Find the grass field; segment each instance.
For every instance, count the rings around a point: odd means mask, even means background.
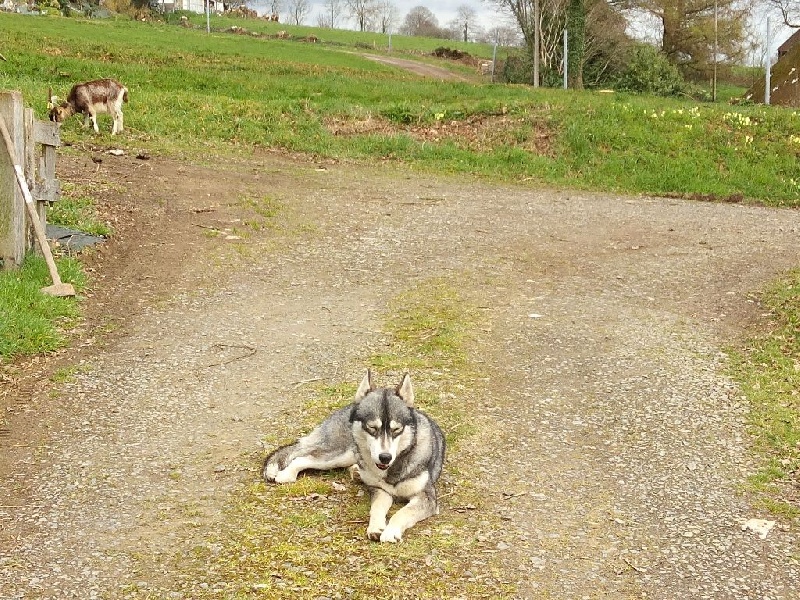
[[[758,201],[777,206],[800,205],[800,171],[797,166],[800,117],[796,111],[767,107],[736,107],[623,95],[543,89],[486,83],[443,82],[422,78],[371,61],[358,53],[359,34],[379,51],[383,42],[373,34],[329,31],[328,35],[343,40],[328,44],[220,33],[159,23],[47,18],[0,14],[0,25],[12,49],[0,75],[0,87],[20,89],[39,115],[44,115],[48,86],[64,97],[72,82],[105,76],[118,77],[132,90],[126,113],[127,136],[118,142],[173,155],[244,152],[260,147],[281,148],[320,157],[364,161],[387,159],[434,171],[471,174],[491,179],[624,192]],[[73,119],[61,130],[65,139],[80,136],[78,119]],[[238,23],[250,28],[275,29],[278,24],[247,20]],[[396,54],[413,38],[393,37]],[[485,55],[489,48],[474,44],[474,55]],[[220,28],[232,21],[221,19],[213,23]],[[311,30],[322,36],[328,30]]]

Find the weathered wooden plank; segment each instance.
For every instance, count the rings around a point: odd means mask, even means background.
[[[60,141],[59,124],[53,122],[36,120],[34,123],[34,142],[38,144],[44,144],[49,146],[58,147],[60,146]]]
[[[56,178],[56,164],[57,156],[56,147],[49,145],[42,145],[39,157],[39,163],[37,183],[37,200],[44,202],[51,203],[57,201],[60,197],[60,183]]]
[[[25,202],[16,180],[12,160],[3,145],[0,149],[0,260],[5,269],[15,268],[21,264],[25,253]],[[22,94],[17,91],[0,91],[0,111],[10,135],[17,156],[24,156],[24,124]]]
[[[26,181],[34,199],[38,199],[36,190],[40,187],[37,175],[37,151],[38,147],[35,141],[35,127],[36,121],[33,109],[27,108],[23,109],[24,120],[24,139],[23,170]],[[30,215],[25,211],[25,229],[26,233],[25,246],[26,253],[32,249],[39,252],[33,227],[30,223]],[[37,202],[36,207],[42,227],[46,227],[46,216],[47,206],[41,202]]]

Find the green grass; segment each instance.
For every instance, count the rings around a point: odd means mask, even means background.
[[[51,206],[48,211],[48,222],[66,227],[93,235],[107,237],[114,232],[109,224],[101,221],[97,213],[95,196],[99,191],[96,186],[89,187],[68,182],[63,182],[61,189],[62,194],[60,199]]]
[[[41,293],[40,289],[51,284],[50,275],[43,258],[32,254],[25,258],[22,268],[17,271],[0,272],[0,314],[4,316],[0,321],[0,364],[21,357],[52,352],[65,345],[69,339],[67,333],[80,319],[78,300],[54,297]],[[65,181],[62,186],[62,198],[48,210],[48,222],[96,235],[107,236],[112,233],[111,227],[99,220],[95,208],[95,202],[91,193]],[[79,261],[71,258],[63,258],[57,261],[59,275],[64,282],[72,283],[78,291],[86,285],[86,276]]]
[[[777,282],[765,293],[763,301],[770,312],[769,329],[765,334],[750,341],[744,349],[734,352],[734,372],[751,404],[749,420],[756,450],[763,459],[763,464],[757,473],[750,478],[750,484],[765,506],[777,514],[800,519],[800,489],[797,484],[800,471],[800,270],[791,273]]]
[[[266,229],[272,229],[277,227],[276,218],[283,207],[279,201],[269,196],[263,196],[259,198],[247,196],[239,199],[239,205],[252,213],[252,216],[244,219],[244,225],[255,231],[260,231]]]
[[[18,271],[0,271],[0,364],[22,355],[52,352],[63,344],[66,332],[76,323],[79,315],[76,299],[48,296],[39,290],[51,284],[49,272],[43,258],[29,255]],[[60,276],[64,282],[72,283],[77,289],[81,289],[86,281],[79,264],[74,259],[63,259],[58,262]]]
[[[717,102],[729,103],[742,97],[746,93],[748,88],[740,85],[731,84],[720,82],[717,87]]]
[[[215,30],[233,23],[271,35],[281,29],[302,37],[311,32],[330,43],[311,43],[183,28],[162,23],[45,18],[0,14],[0,25],[14,50],[0,73],[0,87],[20,89],[39,115],[45,112],[46,89],[52,86],[62,97],[72,82],[103,76],[119,77],[131,90],[131,102],[126,108],[126,133],[114,142],[150,152],[190,157],[249,152],[259,148],[277,148],[316,157],[371,162],[388,160],[435,172],[469,174],[493,180],[631,193],[697,196],[709,199],[747,198],[778,206],[800,206],[800,172],[796,160],[800,139],[796,135],[800,119],[797,112],[774,107],[730,106],[653,98],[499,85],[428,80],[369,60],[357,53],[358,36],[378,35],[292,27],[251,20],[215,19]],[[61,129],[64,140],[107,139],[110,127],[106,119],[101,137],[80,129],[79,119],[72,119]],[[393,36],[396,54],[414,58],[409,45],[419,51],[434,42]],[[467,45],[480,55],[478,45]]]
[[[88,367],[83,367],[72,365],[72,366],[60,368],[53,372],[50,378],[51,381],[58,384],[72,382],[74,381],[77,374],[88,371]]]

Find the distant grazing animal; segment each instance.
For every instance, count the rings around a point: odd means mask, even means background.
[[[63,103],[57,104],[57,98],[49,94],[49,120],[61,123],[74,114],[84,114],[84,128],[91,122],[95,132],[99,133],[96,115],[100,113],[108,113],[113,117],[112,135],[123,131],[123,121],[122,104],[128,101],[128,89],[117,81],[112,79],[101,79],[74,85]]]

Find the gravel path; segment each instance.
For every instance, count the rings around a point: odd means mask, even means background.
[[[419,176],[376,174],[350,167],[285,164],[268,158],[226,167],[256,192],[276,196],[287,204],[287,228],[236,242],[250,258],[234,268],[217,253],[187,265],[182,278],[221,263],[199,288],[177,285],[174,295],[133,312],[122,331],[105,335],[102,348],[84,348],[70,358],[78,366],[71,380],[16,398],[4,443],[0,485],[9,492],[0,509],[0,598],[123,598],[125,582],[145,587],[160,575],[136,572],[135,555],[173,554],[191,542],[185,531],[219,520],[225,499],[253,475],[265,435],[286,428],[282,416],[306,380],[357,381],[366,349],[381,344],[381,314],[390,298],[417,282],[436,276],[460,281],[462,295],[486,314],[474,354],[486,370],[486,396],[470,410],[493,443],[463,449],[485,474],[482,489],[507,527],[497,543],[508,558],[506,578],[518,584],[520,598],[726,598],[791,599],[800,587],[796,526],[780,521],[765,540],[741,528],[741,521],[767,516],[738,492],[753,467],[747,454],[746,407],[736,386],[725,376],[723,348],[759,316],[750,295],[781,271],[800,264],[800,213],[741,206],[531,190]],[[41,415],[43,427],[30,439],[20,439],[23,414]],[[193,167],[176,177],[212,183],[219,171]],[[177,196],[173,210],[186,212],[194,200]],[[253,175],[281,172],[280,178]]]

